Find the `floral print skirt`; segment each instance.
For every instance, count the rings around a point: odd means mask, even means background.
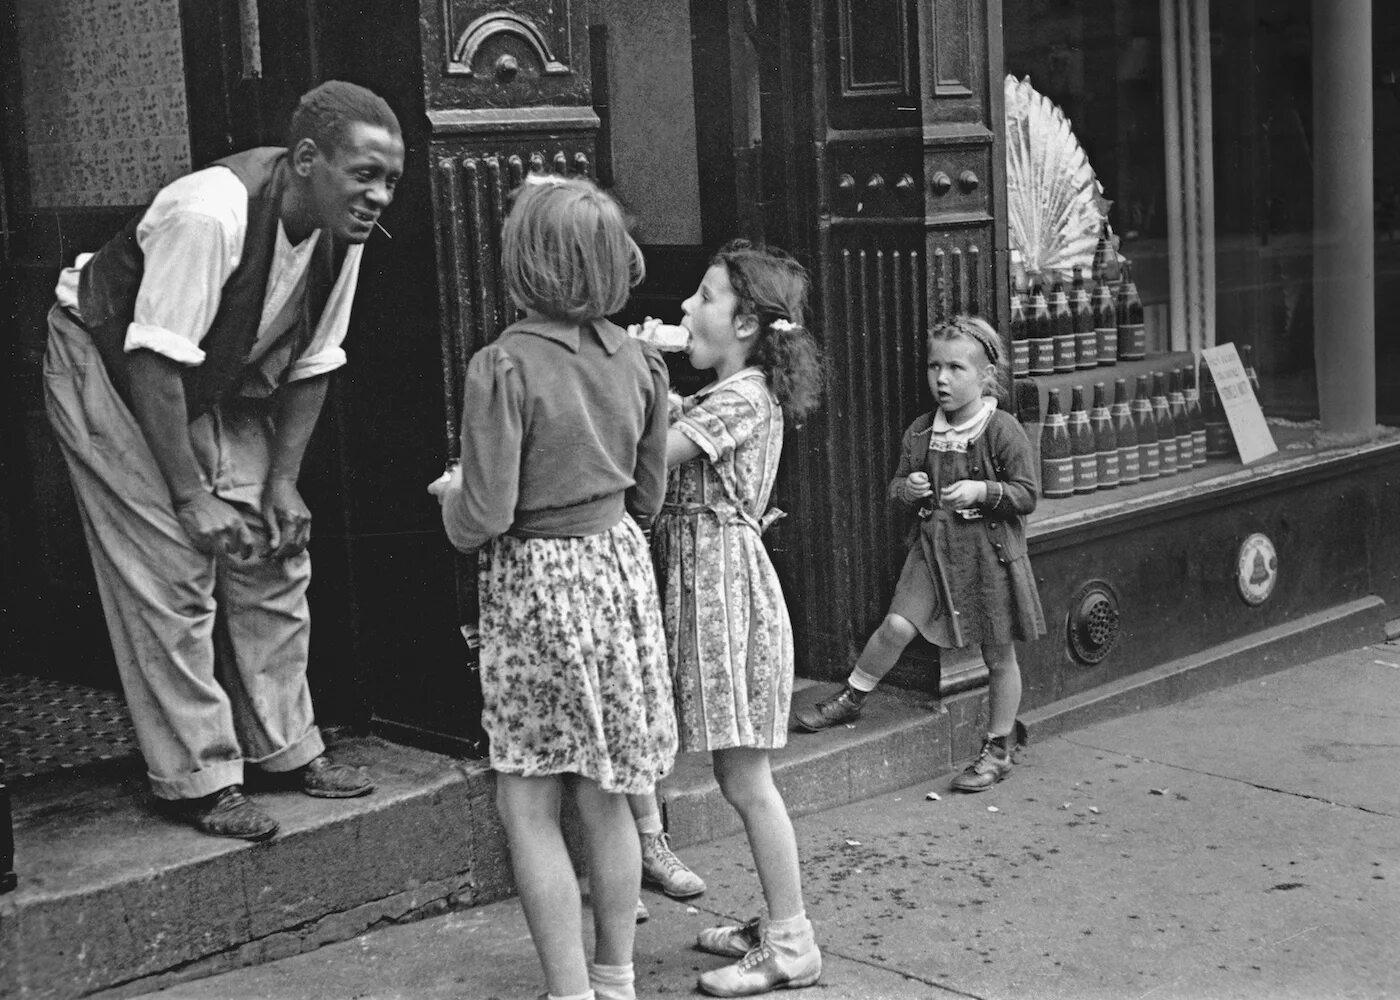
[[[480,555],[481,665],[484,728],[490,740],[490,764],[496,771],[524,776],[576,774],[597,782],[604,791],[631,794],[649,792],[674,763],[677,741],[672,692],[654,574],[643,535],[629,516],[616,526],[595,536],[544,539],[501,536],[486,546]]]

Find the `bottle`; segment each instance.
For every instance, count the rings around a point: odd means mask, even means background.
[[[1136,285],[1133,281],[1130,262],[1124,260],[1121,265],[1122,277],[1118,287],[1116,307],[1117,337],[1117,359],[1122,360],[1140,360],[1146,356],[1146,346],[1143,309]]]
[[[1140,480],[1140,463],[1136,430],[1131,413],[1126,380],[1118,378],[1115,382],[1115,393],[1114,402],[1110,409],[1117,445],[1120,484],[1125,486],[1135,484]]]
[[[1165,374],[1156,370],[1153,375],[1151,402],[1157,438],[1160,475],[1164,477],[1175,474],[1177,470],[1177,434],[1174,420],[1171,413],[1166,387]]]
[[[1086,494],[1094,492],[1097,487],[1097,452],[1094,432],[1085,406],[1084,391],[1082,385],[1075,385],[1072,390],[1072,402],[1068,423],[1073,461],[1073,493]]]
[[[1040,457],[1041,471],[1041,495],[1048,499],[1070,497],[1074,492],[1075,481],[1072,446],[1065,416],[1061,410],[1058,388],[1050,388],[1048,392],[1046,411],[1041,433]]]
[[[1028,319],[1029,345],[1029,371],[1031,375],[1048,375],[1054,373],[1054,353],[1050,311],[1042,288],[1037,284],[1032,291],[1031,309]]]
[[[1117,331],[1116,306],[1112,289],[1108,282],[1097,284],[1091,296],[1091,306],[1094,317],[1096,340],[1096,353],[1098,364],[1102,366],[1114,365],[1117,361]]]
[[[1142,481],[1154,480],[1160,476],[1160,454],[1157,444],[1156,423],[1154,419],[1147,374],[1137,375],[1135,393],[1131,406],[1133,422],[1137,437],[1139,454],[1140,477]]]
[[[1183,388],[1185,377],[1183,368],[1169,373],[1168,397],[1169,407],[1176,431],[1177,463],[1177,471],[1186,471],[1194,465],[1194,442]]]
[[[1236,450],[1231,429],[1222,404],[1218,395],[1211,371],[1207,365],[1202,367],[1201,376],[1202,409],[1204,417],[1206,441],[1206,458],[1229,458]]]
[[[1116,272],[1117,256],[1108,233],[1108,228],[1106,220],[1101,227],[1100,237],[1097,242],[1091,265],[1091,276],[1096,285],[1103,286],[1111,286],[1118,276]]]
[[[1058,372],[1068,372],[1075,370],[1075,343],[1074,320],[1066,294],[1061,283],[1055,282],[1049,304],[1053,342],[1053,371]]]
[[[1080,369],[1092,369],[1098,366],[1095,320],[1088,292],[1085,286],[1082,266],[1076,265],[1073,270],[1073,281],[1070,296],[1070,308],[1072,313],[1075,342],[1075,368]]]
[[[1185,382],[1184,391],[1189,423],[1192,433],[1192,467],[1198,467],[1204,465],[1207,459],[1205,422],[1196,375],[1196,369],[1194,365],[1183,366],[1182,372]]]
[[[1120,481],[1120,465],[1116,432],[1106,400],[1105,383],[1099,382],[1094,384],[1094,401],[1088,417],[1094,434],[1097,465],[1097,484],[1099,489],[1111,489],[1117,487]]]
[[[1240,347],[1241,358],[1248,380],[1257,399],[1260,395],[1261,385],[1258,373],[1253,360],[1253,346],[1247,344]]]
[[[1012,378],[1026,376],[1030,373],[1029,362],[1030,357],[1027,319],[1020,292],[1013,288],[1010,298],[1009,325],[1010,330]]]
[[[1013,381],[1011,407],[1026,434],[1031,447],[1033,467],[1039,469],[1039,453],[1042,422],[1040,411],[1040,390],[1034,382],[1025,380]]]

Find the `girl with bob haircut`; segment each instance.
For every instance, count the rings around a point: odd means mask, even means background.
[[[449,540],[462,552],[479,554],[482,714],[519,895],[553,1000],[635,1000],[632,955],[641,860],[627,794],[649,794],[674,762],[677,738],[661,613],[643,529],[649,527],[664,499],[668,396],[668,372],[659,354],[602,317],[623,305],[644,264],[614,201],[585,178],[544,178],[524,184],[505,223],[503,261],[507,289],[525,316],[471,358],[463,394],[460,467],[437,491]],[[579,889],[560,828],[560,805],[564,794],[573,795],[583,827],[596,939],[594,963],[586,961]]]
[[[628,233],[621,209],[610,196],[585,179],[534,174],[519,189],[503,232],[503,271],[508,292],[520,308],[572,321],[595,319],[618,312],[627,303],[631,289],[646,277],[643,254]]]

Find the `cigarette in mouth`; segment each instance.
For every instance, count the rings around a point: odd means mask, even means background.
[[[376,220],[375,225],[386,237],[392,240],[393,238],[391,234]]]

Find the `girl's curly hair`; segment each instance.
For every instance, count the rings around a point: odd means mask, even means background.
[[[723,245],[711,259],[711,266],[724,265],[737,301],[736,316],[754,316],[758,325],[757,339],[748,357],[751,363],[763,369],[786,419],[797,427],[818,403],[824,379],[821,352],[804,321],[810,282],[806,269],[793,257],[781,249],[756,245],[740,238]]]

